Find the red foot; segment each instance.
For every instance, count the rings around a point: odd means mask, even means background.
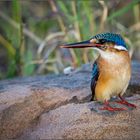
[[[98,108],[101,110],[116,111],[123,111],[127,109],[125,108],[114,108],[110,106],[106,106],[102,108]]]
[[[120,97],[121,101],[116,101],[117,103],[122,104],[123,104],[129,107],[133,107],[136,108],[136,105],[130,103],[126,101],[123,97],[119,95],[119,99]]]
[[[102,108],[98,108],[101,110],[116,111],[123,111],[128,109],[124,108],[115,108],[110,106],[108,101],[104,101],[106,102],[104,104],[106,105]]]
[[[122,104],[123,104],[129,107],[133,107],[136,108],[137,106],[126,101],[116,101],[117,103]]]

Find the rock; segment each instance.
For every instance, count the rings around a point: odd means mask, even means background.
[[[135,109],[130,111],[124,111],[111,113],[107,111],[99,111],[98,108],[101,105],[96,105],[99,103],[95,103],[91,102],[90,103],[76,104],[72,103],[58,108],[42,115],[41,115],[37,125],[35,128],[25,133],[20,139],[28,139],[32,140],[39,139],[139,139],[140,137],[140,123],[139,119],[140,115],[140,108]],[[130,100],[134,102],[137,106],[140,106],[140,102],[138,101],[133,101],[134,100],[139,97],[140,99],[140,96],[137,96],[130,99],[128,100]]]
[[[0,82],[0,139],[7,139],[11,138],[24,139],[39,139],[44,137],[45,139],[50,138],[58,138],[56,137],[65,138],[77,138],[75,137],[82,138],[93,138],[97,136],[97,135],[90,134],[97,129],[93,129],[90,124],[92,124],[96,128],[105,126],[104,122],[99,120],[102,119],[109,120],[112,125],[116,126],[113,121],[111,122],[116,115],[122,114],[122,118],[129,114],[136,117],[136,121],[139,114],[139,109],[124,112],[120,112],[117,114],[111,114],[107,117],[105,112],[98,112],[98,108],[100,104],[93,102],[89,102],[91,96],[90,85],[91,67],[88,63],[88,65],[84,65],[81,69],[77,70],[69,75],[56,75],[42,76],[18,78],[11,80],[4,80]],[[140,64],[134,61],[133,66],[132,78],[128,89],[126,95],[131,96],[134,94],[139,94],[140,88],[140,78],[139,74]],[[79,122],[80,116],[85,116],[85,120],[81,118],[84,121],[78,124],[74,126],[75,120],[72,115],[77,118],[76,122]],[[120,124],[120,128],[126,128],[122,125],[123,123],[123,118]],[[95,120],[99,123],[95,123],[92,119],[96,116]],[[81,114],[81,112],[87,112],[88,115]],[[108,137],[108,134],[104,134],[103,137]],[[130,130],[133,126],[128,128],[128,132],[130,133],[129,128]],[[135,98],[139,99],[139,95],[135,96]],[[92,107],[91,109],[92,104],[96,106],[96,108]],[[83,122],[88,120],[88,124]],[[47,124],[43,128],[42,127],[43,124]],[[133,123],[135,124],[139,126],[139,123]],[[140,104],[137,102],[135,103],[138,105]],[[110,128],[107,123],[106,126]],[[113,129],[114,132],[118,130]],[[64,118],[68,116],[68,119]],[[68,120],[69,124],[66,124]],[[114,134],[112,132],[112,137]],[[103,136],[98,136],[99,138]],[[61,128],[64,126],[64,129]],[[55,122],[54,124],[51,122]],[[120,130],[122,132],[119,128],[116,128]],[[53,133],[51,132],[53,129]]]

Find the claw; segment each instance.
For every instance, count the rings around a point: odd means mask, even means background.
[[[123,111],[128,109],[124,108],[118,108],[112,107],[108,104],[110,103],[106,101],[105,102],[104,104],[106,105],[103,107],[98,109],[101,110],[114,111]]]
[[[127,105],[125,106],[136,108],[137,106],[126,101],[123,97],[119,95],[119,99],[120,97],[121,101],[116,101],[117,103]]]
[[[98,108],[101,110],[116,111],[123,111],[128,109],[125,108],[114,108],[110,106],[105,106],[102,108]]]
[[[123,104],[129,107],[131,107],[136,108],[137,106],[126,101],[116,101],[116,103]]]

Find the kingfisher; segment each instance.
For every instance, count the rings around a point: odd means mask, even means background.
[[[89,47],[94,49],[98,51],[99,55],[97,59],[95,61],[93,65],[92,71],[91,86],[92,96],[92,100],[96,100],[102,102],[103,102],[103,107],[99,108],[101,110],[115,111],[119,111],[126,110],[126,108],[122,107],[120,108],[116,107],[112,107],[109,102],[111,98],[111,97],[115,96],[119,97],[120,100],[115,102],[116,104],[116,102],[120,104],[127,105],[125,106],[136,108],[136,105],[132,104],[125,100],[123,96],[129,84],[129,83],[131,76],[131,57],[130,59],[128,48],[124,40],[120,34],[112,33],[107,33],[109,32],[105,33],[98,34],[94,36],[88,40],[80,42],[62,45],[61,47],[64,48],[85,48]]]

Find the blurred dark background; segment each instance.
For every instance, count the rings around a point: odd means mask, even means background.
[[[126,1],[118,0],[106,0],[102,1],[92,0],[10,0],[0,0],[0,79],[11,78],[17,76],[24,76],[45,74],[52,73],[62,73],[63,69],[69,66],[75,67],[79,67],[81,64],[86,63],[93,62],[97,55],[95,52],[90,49],[62,49],[58,47],[62,44],[79,41],[88,39],[98,33],[105,32],[111,32],[120,33],[124,38],[128,46],[133,60],[140,60],[140,0],[124,0]]]

